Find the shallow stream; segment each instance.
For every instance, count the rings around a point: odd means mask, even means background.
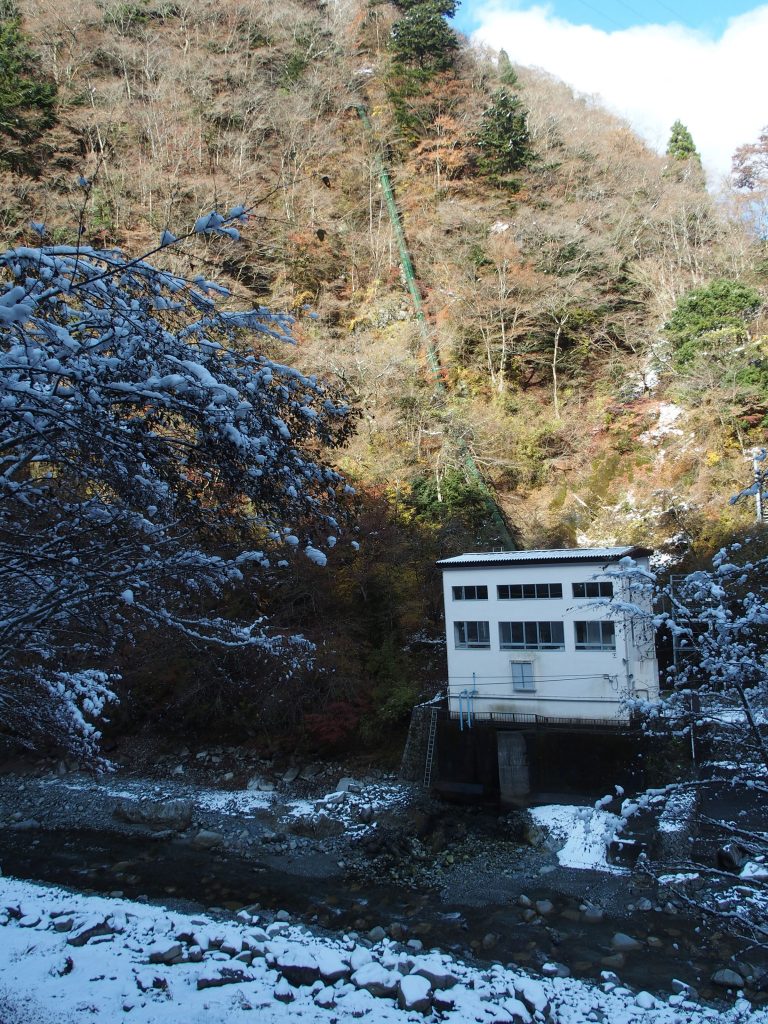
[[[574,888],[583,892],[606,881],[598,872],[578,871],[577,885],[555,873],[542,875],[539,884],[517,888],[533,901],[550,900],[553,908],[530,923],[523,919],[526,909],[509,896],[509,878],[502,898],[489,890],[485,906],[448,901],[438,892],[414,892],[368,879],[351,880],[319,861],[282,871],[279,858],[250,859],[221,852],[200,850],[178,840],[80,829],[48,831],[3,829],[0,833],[0,863],[5,874],[86,891],[145,898],[188,910],[198,906],[233,911],[258,902],[267,911],[285,910],[307,924],[336,931],[355,931],[363,935],[378,925],[404,939],[419,938],[427,948],[438,947],[481,961],[513,962],[538,971],[547,963],[566,965],[574,976],[598,979],[602,970],[615,969],[623,981],[641,989],[669,993],[674,978],[695,986],[704,998],[722,998],[722,990],[711,989],[708,978],[739,949],[729,936],[704,934],[686,917],[663,912],[643,911],[607,913],[601,922],[586,923]],[[615,932],[624,932],[639,940],[643,947],[616,960],[612,942]],[[626,887],[625,901],[643,897],[633,876],[612,877],[613,887]]]

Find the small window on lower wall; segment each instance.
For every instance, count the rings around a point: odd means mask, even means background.
[[[576,650],[593,651],[615,651],[616,647],[615,636],[615,624],[611,621],[595,620],[597,621],[578,621],[574,622],[575,634],[575,644]]]
[[[489,621],[465,621],[463,622],[454,622],[455,648],[460,649],[490,649],[490,638]]]
[[[533,664],[530,662],[518,662],[512,661],[511,666],[513,689],[516,692],[535,692],[533,673]]]

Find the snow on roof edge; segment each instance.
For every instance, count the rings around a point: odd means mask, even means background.
[[[436,561],[436,565],[444,569],[479,566],[508,565],[519,563],[530,564],[548,564],[588,562],[596,562],[600,563],[616,561],[624,557],[646,557],[652,554],[652,549],[636,545],[622,545],[613,547],[562,549],[537,549],[512,551],[469,552]]]

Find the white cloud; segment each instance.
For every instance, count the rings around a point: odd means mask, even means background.
[[[641,26],[608,32],[585,25],[574,25],[555,16],[549,6],[535,6],[525,9],[491,1],[477,6],[471,13],[479,25],[472,38],[495,48],[504,48],[514,63],[546,69],[581,93],[598,95],[607,107],[627,119],[659,153],[665,150],[672,123],[679,118],[690,130],[713,185],[729,172],[731,155],[737,146],[754,140],[767,121],[765,50],[768,37],[768,4],[732,19],[718,39],[678,24]]]

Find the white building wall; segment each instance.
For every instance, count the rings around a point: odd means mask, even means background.
[[[626,720],[625,697],[658,700],[658,674],[652,628],[638,620],[630,620],[609,605],[599,606],[587,599],[573,597],[572,583],[612,579],[615,597],[637,601],[637,596],[621,592],[627,585],[604,574],[604,562],[570,564],[528,564],[447,568],[443,572],[446,621],[450,711],[467,713],[469,694],[473,713],[501,715],[512,713],[572,719]],[[564,650],[500,650],[499,622],[560,622],[564,624]],[[612,620],[615,625],[615,651],[576,650],[575,621]],[[498,584],[561,583],[563,598],[498,599]],[[490,649],[457,649],[454,632],[455,622],[489,622]],[[535,692],[523,692],[513,687],[512,662],[530,662]],[[455,600],[453,587],[487,585],[487,600]],[[647,569],[647,560],[637,559],[638,565]]]

